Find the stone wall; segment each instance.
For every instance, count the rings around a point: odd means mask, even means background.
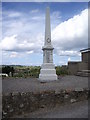
[[[89,59],[88,59],[90,55],[90,51],[86,51],[88,52],[84,52],[80,53],[82,54],[82,62],[84,62],[88,63],[89,61]]]
[[[54,107],[58,104],[59,105],[67,103],[71,103],[83,100],[88,99],[89,95],[89,89],[81,89],[69,90],[71,89],[67,90],[53,91],[47,91],[36,93],[26,92],[28,93],[19,93],[21,92],[13,93],[9,93],[3,94],[2,100],[3,102],[2,101],[3,113],[3,118],[9,118],[15,116],[13,115],[18,115],[23,114],[28,112],[32,112],[38,110],[40,108],[50,107]]]
[[[87,70],[88,70],[88,63],[82,62],[80,63],[78,63],[79,69],[78,71]]]
[[[73,75],[77,75],[78,72],[84,70],[88,70],[88,63],[82,62],[76,62],[72,61],[74,62],[68,62],[68,70],[69,74]]]
[[[76,75],[77,75],[78,72],[84,70],[90,70],[90,51],[84,52],[86,51],[80,53],[83,55],[81,55],[81,59],[82,61],[77,62],[73,61],[69,61],[68,64],[68,70],[69,74]],[[82,76],[82,75],[81,74],[81,76]]]
[[[80,62],[76,62],[72,61],[74,62],[68,62],[68,70],[69,74],[74,75],[76,75],[79,69],[78,63]]]

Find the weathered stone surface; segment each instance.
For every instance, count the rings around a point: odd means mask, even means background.
[[[67,94],[63,97],[66,99],[70,98],[69,97],[69,95]]]
[[[73,103],[77,101],[76,99],[71,99],[70,102]]]
[[[81,88],[75,88],[75,91],[83,91],[85,89]]]

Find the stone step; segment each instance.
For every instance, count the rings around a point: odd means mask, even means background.
[[[85,76],[86,77],[90,76],[90,71],[86,70],[81,70],[83,71],[78,71],[76,75],[81,76]]]
[[[55,74],[50,74],[44,75],[46,74],[40,74],[39,77],[39,81],[45,82],[46,80],[46,82],[53,81],[57,80],[57,75]]]

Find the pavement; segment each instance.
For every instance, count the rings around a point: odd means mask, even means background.
[[[50,110],[50,108],[48,109],[42,108],[35,112],[29,113],[19,116],[13,116],[16,118],[88,118],[88,100],[83,100],[85,101],[77,102],[72,104],[68,104],[61,106],[56,106],[55,108],[51,108]]]
[[[57,91],[61,89],[75,89],[84,88],[88,88],[88,77],[84,77],[69,75],[65,76],[60,76],[58,80],[56,81],[44,83],[42,83],[37,79],[39,78],[4,78],[2,81],[2,91],[3,93],[12,92],[39,92],[49,90],[53,90]]]

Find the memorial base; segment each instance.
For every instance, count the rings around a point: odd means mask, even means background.
[[[50,63],[46,63],[42,64],[39,76],[39,80],[42,82],[46,82],[53,81],[57,80],[57,77],[55,68],[54,64]]]

